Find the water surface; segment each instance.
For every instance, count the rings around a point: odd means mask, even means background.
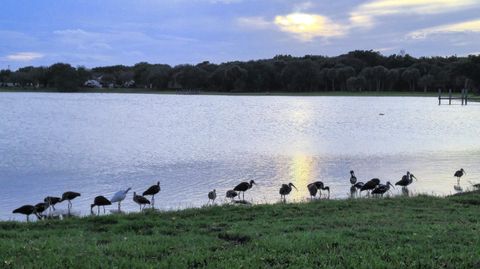
[[[162,210],[204,205],[207,201],[207,192],[215,188],[222,203],[225,191],[242,181],[253,179],[259,184],[244,196],[252,202],[277,202],[279,198],[278,189],[282,183],[292,182],[300,189],[288,198],[299,201],[308,198],[306,183],[321,179],[332,188],[331,198],[344,198],[349,196],[349,170],[353,169],[360,180],[378,177],[382,180],[397,181],[408,169],[420,179],[410,187],[410,193],[426,193],[440,195],[454,193],[454,171],[463,167],[468,173],[462,181],[462,187],[467,188],[473,182],[479,183],[480,143],[478,136],[480,132],[480,106],[473,104],[467,106],[445,105],[439,106],[435,98],[415,97],[296,97],[274,96],[193,96],[118,94],[0,93],[0,219],[24,219],[10,212],[19,205],[38,203],[47,195],[60,196],[62,192],[69,190],[81,192],[82,196],[74,201],[74,209],[84,214],[89,213],[89,205],[97,194],[110,198],[115,191],[129,187],[140,193],[160,179],[162,188],[161,194],[156,198],[156,205]],[[122,207],[127,211],[139,210],[131,200],[132,191]],[[393,194],[401,194],[397,188]],[[67,208],[65,203],[58,208]]]

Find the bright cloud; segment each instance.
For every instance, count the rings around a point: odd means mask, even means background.
[[[480,33],[480,19],[475,20],[458,23],[443,25],[435,27],[427,28],[411,32],[407,36],[408,38],[417,39],[421,39],[425,38],[430,35],[435,34],[439,34],[458,33],[467,32]]]
[[[405,14],[413,14],[417,15],[430,14],[438,14],[467,9],[473,7],[480,7],[480,1],[476,0],[373,0],[357,7],[350,14],[350,20],[353,27],[372,27],[375,23],[375,18],[382,16]]]
[[[276,16],[274,20],[275,25],[279,27],[280,30],[294,35],[294,36],[302,41],[310,41],[318,37],[323,37],[325,38],[342,36],[346,34],[347,28],[340,24],[335,23],[327,17],[315,14],[299,13],[292,13],[284,16]]]
[[[45,57],[44,56],[44,55],[40,53],[32,52],[21,52],[17,53],[8,55],[5,57],[7,60],[14,61],[26,62],[31,61]]]

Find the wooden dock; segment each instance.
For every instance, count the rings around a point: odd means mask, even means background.
[[[468,94],[468,89],[462,89],[461,92],[460,96],[457,95],[453,96],[452,93],[452,89],[449,89],[448,92],[448,96],[442,96],[442,91],[440,88],[438,91],[438,104],[440,105],[442,104],[442,100],[448,100],[448,104],[450,105],[452,104],[452,100],[459,100],[461,101],[461,105],[467,105],[469,100],[475,99],[476,98],[469,97]]]

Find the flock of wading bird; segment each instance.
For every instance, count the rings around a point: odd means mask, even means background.
[[[43,202],[33,205],[25,205],[13,210],[13,213],[18,213],[26,215],[28,222],[30,215],[34,214],[39,219],[43,219],[48,216],[44,214],[47,209],[51,212],[56,210],[55,205],[64,201],[68,201],[68,215],[70,215],[70,211],[72,207],[72,200],[82,195],[77,192],[69,191],[64,193],[61,198],[50,196],[46,197]],[[381,184],[380,179],[374,178],[366,182],[358,182],[353,169],[350,173],[351,193],[362,193],[362,191],[367,191],[367,195],[378,196],[382,196],[389,191],[391,187],[395,188],[388,180],[385,184]],[[95,197],[90,209],[93,216],[94,214],[93,208],[97,206],[97,215],[100,215],[100,207],[102,207],[105,214],[105,206],[112,205],[112,203],[118,203],[118,213],[121,213],[121,202],[126,199],[127,195],[131,188],[116,192],[110,200],[103,196],[99,196]],[[135,192],[133,194],[133,201],[139,205],[141,212],[148,204],[154,209],[154,203],[155,195],[161,191],[160,182],[156,184],[151,186],[140,195]],[[245,192],[252,188],[256,184],[252,179],[248,182],[242,182],[230,190],[226,191],[226,198],[231,199],[232,202],[239,203],[247,203],[244,198]],[[306,185],[312,200],[316,198],[318,193],[320,199],[322,190],[327,191],[329,198],[330,192],[330,188],[321,181],[317,181]],[[413,174],[407,171],[395,185],[400,186],[405,189],[417,179]],[[286,196],[289,195],[294,188],[298,190],[294,184],[290,183],[281,185],[279,192],[282,201],[286,203]],[[217,197],[216,190],[208,192],[208,204],[213,203]],[[466,173],[463,168],[454,173],[454,177],[456,177],[458,186],[461,177]],[[145,197],[146,196],[151,196],[151,202]],[[480,184],[476,184],[475,187],[480,187]],[[238,200],[234,199],[238,196]]]

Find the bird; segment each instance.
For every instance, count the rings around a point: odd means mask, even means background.
[[[321,190],[327,190],[328,192],[328,196],[330,196],[330,189],[327,185],[326,187],[322,181],[317,181],[309,184],[310,185],[312,184],[316,186],[318,191],[319,191],[319,196],[321,196]],[[307,186],[308,189],[308,184]]]
[[[50,210],[51,210],[50,207],[55,211],[55,204],[59,203],[61,200],[61,198],[60,197],[56,197],[48,196],[44,198],[44,202],[48,204],[50,206],[49,209]]]
[[[150,204],[150,202],[147,198],[143,197],[145,196],[137,195],[135,191],[133,194],[133,201],[139,205],[140,207],[140,212],[142,209],[142,204],[144,209],[147,204]]]
[[[254,181],[255,180],[250,180],[250,182],[242,182],[236,186],[233,190],[239,193],[243,193],[242,197],[244,201],[244,194],[248,189],[252,188],[253,185],[257,185],[256,184]],[[240,198],[240,195],[239,196]]]
[[[460,180],[461,177],[465,174],[467,173],[465,171],[462,167],[459,171],[458,169],[454,174],[454,177],[457,177],[457,184],[459,184]]]
[[[38,218],[41,219],[44,217],[42,214],[49,206],[49,204],[45,202],[40,202],[42,203],[38,203],[34,206],[35,208],[35,212]]]
[[[390,186],[394,187],[388,180],[385,185],[383,184],[378,184],[375,188],[371,193],[373,194],[371,195],[379,194],[377,195],[383,196],[384,193],[390,190]]]
[[[35,206],[31,205],[24,205],[12,211],[12,213],[17,213],[26,215],[27,219],[27,222],[29,222],[29,216],[36,213]]]
[[[318,189],[316,185],[312,183],[307,185],[307,188],[310,194],[311,199],[313,200],[315,198],[318,191]]]
[[[113,204],[108,199],[103,196],[98,196],[94,198],[94,202],[95,203],[91,204],[91,213],[93,216],[93,209],[96,205],[97,207],[97,215],[100,215],[100,206],[103,206],[104,212],[105,214],[105,206]]]
[[[394,184],[399,186],[406,187],[412,183],[413,182],[413,178],[418,179],[415,176],[408,171],[407,171],[406,175],[402,176],[402,179]]]
[[[152,196],[152,209],[154,206],[154,196],[158,193],[159,193],[161,189],[160,186],[160,181],[158,181],[156,185],[153,185],[150,187],[145,191],[144,191],[142,195],[145,196],[150,195],[148,196]]]
[[[360,189],[364,186],[364,182],[358,182],[353,185],[356,189]]]
[[[283,201],[286,201],[286,195],[290,195],[288,194],[292,191],[292,187],[298,190],[294,184],[290,183],[288,184],[282,184],[281,189],[280,187],[279,193],[281,196],[281,200],[283,197]]]
[[[68,191],[64,193],[63,192],[61,200],[58,202],[62,202],[66,200],[68,201],[68,211],[70,214],[70,210],[72,206],[71,200],[75,199],[77,197],[81,196],[81,194],[77,192],[69,191]]]
[[[355,175],[353,170],[350,171],[351,176],[350,178],[350,182],[353,186],[357,181],[357,179]]]
[[[117,192],[116,192],[110,200],[111,203],[113,203],[117,202],[118,204],[118,212],[121,212],[121,202],[126,198],[127,194],[131,189],[130,187],[125,190],[121,190]]]
[[[226,193],[226,198],[229,198],[233,201],[234,198],[238,195],[236,191],[232,190],[228,190]]]
[[[368,190],[372,190],[375,189],[376,186],[380,184],[380,180],[378,178],[374,178],[365,183],[364,184],[360,189],[360,191]]]
[[[212,201],[212,205],[213,204],[215,200],[217,195],[216,196],[216,191],[214,188],[214,190],[209,192],[208,194],[209,202]]]

